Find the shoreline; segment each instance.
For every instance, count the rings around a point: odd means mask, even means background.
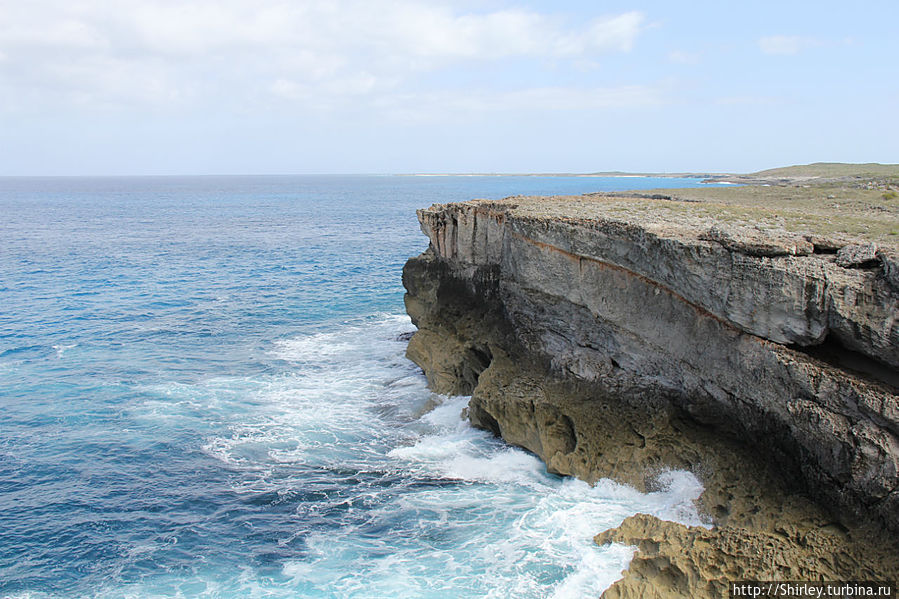
[[[704,173],[635,173],[613,172],[600,172],[596,173],[398,173],[393,176],[408,177],[562,177],[597,178],[675,178],[706,179],[716,177],[736,177],[741,175],[720,173],[716,174]]]
[[[899,176],[899,165],[875,163],[859,164],[827,163],[815,163],[813,164],[776,168],[750,173],[716,172],[705,171],[699,172],[644,172],[604,171],[585,173],[571,173],[551,172],[535,173],[531,172],[519,173],[398,173],[394,176],[413,177],[572,177],[597,178],[675,178],[702,179],[704,184],[771,185],[785,186],[830,183],[855,183],[886,178],[894,179]]]
[[[899,415],[899,390],[890,383],[816,348],[894,370],[899,362],[896,327],[888,325],[899,306],[899,203],[891,193],[892,180],[861,179],[834,184],[755,186],[590,194],[578,197],[520,198],[441,205],[418,211],[422,229],[432,240],[428,252],[407,262],[404,272],[407,311],[419,329],[408,345],[407,356],[422,367],[433,391],[473,395],[468,409],[471,422],[539,455],[550,471],[594,482],[603,476],[646,490],[665,468],[693,471],[706,488],[698,504],[716,526],[711,532],[646,517],[633,517],[596,537],[597,543],[620,542],[640,548],[626,575],[603,596],[725,596],[729,580],[874,580],[899,578],[899,545],[889,531],[899,530]]]

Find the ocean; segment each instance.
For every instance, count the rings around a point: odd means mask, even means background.
[[[239,177],[0,178],[0,597],[532,598],[596,597],[622,574],[635,549],[592,544],[592,536],[639,511],[698,525],[692,501],[703,489],[689,472],[664,473],[660,492],[645,494],[604,479],[595,485],[549,474],[537,458],[471,427],[460,417],[467,399],[430,394],[421,371],[404,357],[406,335],[415,329],[402,308],[401,265],[428,246],[415,218],[415,208],[464,199],[700,185],[696,179],[475,176],[249,176]]]

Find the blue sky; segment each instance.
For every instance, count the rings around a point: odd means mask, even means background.
[[[899,2],[517,2],[511,1],[455,2],[369,1],[161,0],[0,0],[0,175],[487,172],[702,171],[746,171],[814,161],[899,162],[899,36],[895,36]]]

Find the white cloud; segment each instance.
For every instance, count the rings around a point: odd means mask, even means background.
[[[425,73],[469,63],[478,65],[508,59],[570,61],[594,61],[605,54],[630,51],[645,23],[642,13],[630,12],[572,24],[557,15],[514,8],[484,13],[463,12],[449,3],[426,3],[409,0],[307,0],[302,2],[237,0],[121,0],[113,4],[102,0],[31,0],[27,2],[0,0],[0,85],[38,102],[172,106],[217,99],[222,102],[254,103],[265,93],[271,100],[324,103],[362,95],[390,94]]]
[[[759,47],[763,53],[771,55],[795,55],[805,49],[819,45],[818,41],[811,38],[796,36],[776,35],[761,38],[758,42]]]
[[[482,111],[527,110],[549,111],[556,110],[592,110],[654,105],[661,103],[661,95],[657,89],[644,86],[620,86],[622,87],[576,89],[560,87],[549,87],[528,89],[491,95],[481,95],[467,99],[466,106]]]
[[[464,118],[472,115],[519,114],[534,113],[541,115],[561,111],[589,111],[654,106],[662,104],[664,100],[662,88],[649,86],[636,85],[630,86],[581,88],[558,87],[537,87],[505,92],[474,92],[457,90],[415,94],[389,94],[378,99],[378,105],[391,118],[403,121],[428,121]]]

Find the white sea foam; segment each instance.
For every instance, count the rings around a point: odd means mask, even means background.
[[[246,390],[240,400],[252,408],[242,422],[229,426],[230,436],[211,436],[203,446],[204,451],[232,467],[256,468],[262,462],[269,464],[325,464],[362,462],[371,447],[359,446],[372,436],[377,437],[378,410],[388,410],[397,402],[407,404],[409,395],[426,396],[424,382],[402,355],[405,344],[396,340],[398,335],[412,328],[408,317],[388,316],[369,323],[342,326],[335,331],[282,340],[275,343],[270,355],[295,365],[294,375],[269,380]],[[260,460],[259,452],[264,450],[267,458]]]
[[[632,557],[633,549],[621,546],[597,547],[591,540],[596,533],[618,525],[625,517],[641,511],[688,524],[701,523],[692,501],[703,491],[697,479],[688,472],[664,472],[659,478],[660,491],[646,494],[605,479],[592,486],[585,482],[548,475],[542,462],[527,452],[501,444],[486,432],[473,429],[460,417],[468,401],[467,397],[436,398],[437,405],[408,426],[415,434],[385,454],[397,463],[396,469],[418,479],[447,481],[447,485],[413,489],[372,511],[367,523],[382,531],[380,538],[361,541],[365,526],[306,537],[309,558],[287,563],[282,572],[297,584],[307,584],[323,595],[345,597],[390,596],[582,597],[597,596],[617,579]],[[282,352],[297,352],[292,359],[306,358],[314,342],[284,344]],[[356,352],[351,343],[345,342],[342,351]],[[331,339],[319,335],[316,344]]]
[[[77,342],[72,344],[64,345],[63,344],[53,345],[52,348],[56,350],[56,354],[57,358],[62,358],[67,350],[72,349],[78,346]]]
[[[598,595],[618,578],[633,556],[633,547],[594,545],[592,537],[640,511],[692,525],[702,523],[692,502],[703,489],[692,473],[670,471],[659,476],[659,490],[648,494],[605,479],[595,485],[547,474],[544,465],[534,455],[507,445],[461,419],[468,397],[439,397],[428,392],[420,372],[402,356],[405,344],[396,340],[398,334],[412,329],[407,317],[389,317],[274,343],[271,355],[295,366],[291,375],[256,380],[216,379],[197,385],[168,384],[158,387],[148,415],[191,418],[200,405],[213,406],[212,415],[227,423],[226,434],[210,434],[202,444],[205,453],[242,474],[235,478],[234,491],[248,494],[276,491],[279,497],[308,487],[310,469],[347,471],[361,482],[313,505],[299,504],[297,531],[284,537],[284,548],[302,538],[304,557],[283,561],[281,583],[298,595],[313,597],[552,597],[560,599]],[[328,513],[340,514],[340,525],[311,530],[303,524],[305,518]],[[244,591],[257,593],[259,581],[248,574]]]
[[[412,462],[414,467],[427,469],[441,476],[494,486],[492,499],[497,509],[509,509],[518,515],[503,529],[491,531],[489,519],[477,537],[483,541],[478,557],[487,565],[481,574],[488,597],[524,596],[550,596],[558,599],[598,595],[620,577],[633,555],[633,549],[621,546],[597,547],[591,540],[596,533],[618,525],[626,516],[642,512],[692,525],[701,524],[694,502],[704,489],[693,474],[682,471],[668,471],[657,477],[661,491],[643,494],[630,487],[605,479],[592,486],[574,479],[561,480],[547,475],[543,464],[532,455],[517,449],[488,444],[484,432],[472,430],[459,416],[468,398],[449,398],[421,419],[435,428],[411,446],[392,450],[390,456]],[[546,585],[539,573],[552,567],[568,573],[555,585]]]

